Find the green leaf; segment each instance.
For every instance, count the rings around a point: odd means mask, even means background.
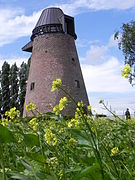
[[[90,137],[86,136],[84,133],[84,132],[78,129],[72,128],[73,129],[68,129],[72,135],[73,134],[76,138],[77,136],[78,145],[82,146],[83,147],[91,147],[90,140],[89,138],[91,137],[89,136]]]
[[[25,154],[31,159],[40,163],[43,163],[43,165],[46,161],[45,155],[44,157],[41,153],[31,153],[29,152]]]
[[[29,177],[25,175],[17,173],[11,173],[12,176],[11,177],[15,179],[24,180],[34,180],[35,179],[33,175],[33,177]]]
[[[82,130],[74,128],[67,128],[68,130],[69,131],[73,134],[86,140],[88,140],[88,136],[86,136]]]
[[[101,170],[99,164],[97,163],[95,163],[91,166],[89,166],[84,169],[74,177],[73,178],[72,180],[78,180],[83,178],[84,177],[89,177],[89,179],[94,180],[102,180]]]
[[[27,170],[32,172],[33,170],[31,166],[27,163],[23,161],[21,161],[23,165]]]
[[[37,136],[33,134],[24,134],[24,142],[28,147],[39,146],[40,146],[40,144],[38,136]]]
[[[15,142],[15,139],[11,131],[10,131],[5,127],[1,125],[0,126],[0,143],[8,143]]]

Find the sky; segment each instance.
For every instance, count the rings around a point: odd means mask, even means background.
[[[135,109],[135,87],[132,87],[126,79],[121,76],[121,72],[124,66],[124,57],[122,53],[118,48],[117,42],[113,40],[115,32],[119,30],[123,23],[126,23],[132,20],[135,20],[135,0],[95,0],[28,0],[0,0],[0,68],[5,60],[12,65],[15,61],[18,66],[25,60],[26,63],[31,54],[23,51],[20,49],[29,41],[33,29],[43,9],[50,7],[60,7],[65,14],[75,17],[75,28],[77,36],[76,44],[85,83],[89,99],[93,112],[108,114],[108,113],[98,101],[102,99],[112,111],[119,115],[124,113],[127,107],[133,115]]]

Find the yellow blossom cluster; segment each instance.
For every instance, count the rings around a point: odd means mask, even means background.
[[[38,118],[32,118],[29,122],[30,125],[34,131],[37,131],[37,129],[39,126],[37,119]]]
[[[53,157],[49,159],[48,158],[47,162],[50,168],[55,171],[57,168],[59,164],[58,162],[58,158],[57,157]]]
[[[64,98],[61,98],[58,105],[54,106],[53,111],[57,116],[63,109],[64,109],[68,102],[67,98],[66,97],[62,97]]]
[[[70,145],[71,144],[77,143],[77,140],[73,138],[70,138],[69,141]]]
[[[30,103],[27,104],[25,108],[27,112],[33,111],[36,110],[36,105],[30,102]]]
[[[79,108],[84,107],[84,103],[81,101],[77,103],[77,105]]]
[[[88,104],[87,108],[90,113],[91,111],[91,106],[89,105]]]
[[[52,82],[52,85],[51,92],[54,92],[55,90],[59,90],[59,88],[62,84],[62,83],[61,79],[57,78],[56,80]]]
[[[81,120],[77,119],[72,118],[68,123],[67,121],[67,125],[69,128],[74,127],[79,127],[80,123],[80,121]]]
[[[131,67],[129,65],[125,65],[124,69],[122,71],[122,76],[126,78],[128,78],[126,77],[130,74],[131,70]]]
[[[58,165],[58,161],[57,157],[53,157],[49,159],[49,162],[52,167],[53,165],[53,167]]]
[[[15,108],[17,107],[14,107],[12,108],[8,111],[5,112],[5,116],[6,116],[12,120],[19,116],[19,111]]]
[[[47,143],[48,144],[54,146],[57,144],[57,139],[55,134],[53,133],[52,132],[50,129],[46,129],[45,134],[44,136]]]
[[[111,149],[111,156],[113,156],[118,153],[119,150],[118,147],[113,147],[115,148]]]
[[[8,119],[3,118],[2,121],[1,125],[2,124],[4,126],[8,126]]]
[[[60,114],[59,105],[57,105],[53,107],[53,112],[57,115],[59,115]]]

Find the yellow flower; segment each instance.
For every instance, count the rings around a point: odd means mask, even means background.
[[[54,91],[59,89],[59,88],[62,84],[62,83],[61,79],[57,78],[56,80],[52,82],[52,85],[51,92],[55,92]]]
[[[5,112],[5,116],[9,116],[8,117],[13,120],[15,118],[19,116],[19,111],[15,109],[17,108],[15,107],[12,108],[8,111]]]
[[[124,69],[122,71],[122,76],[126,78],[127,78],[128,74],[130,74],[131,70],[131,67],[129,65],[125,65]]]
[[[76,108],[76,112],[80,112],[80,109],[78,108]]]
[[[60,111],[59,109],[59,105],[55,105],[57,106],[54,106],[53,111],[56,115],[59,115]]]
[[[60,99],[59,104],[59,109],[61,112],[66,105],[68,101],[66,97],[64,97]]]
[[[53,133],[52,132],[50,129],[46,129],[45,135],[44,136],[47,143],[48,144],[54,146],[57,144],[57,139],[55,134]]]
[[[88,104],[87,108],[90,113],[91,111],[91,106],[89,105]]]
[[[67,125],[69,128],[74,127],[79,127],[80,123],[79,119],[71,119],[68,123],[67,121]]]
[[[2,125],[4,126],[8,126],[8,119],[3,118],[2,121]]]
[[[113,147],[115,148],[111,149],[111,156],[113,156],[118,153],[119,150],[118,147]]]
[[[32,103],[28,103],[25,108],[27,112],[33,111],[36,110],[36,105]]]
[[[77,106],[80,107],[84,107],[84,105],[82,101],[80,102],[78,102]]]
[[[56,115],[60,115],[59,114],[65,107],[68,101],[66,97],[64,97],[60,99],[59,104],[53,107],[53,111]]]
[[[69,141],[70,145],[71,144],[77,143],[77,140],[73,138],[70,138]]]
[[[37,131],[37,129],[39,126],[38,121],[37,123],[37,118],[32,118],[29,122],[29,123],[32,127],[34,131]]]
[[[57,157],[53,157],[47,160],[48,162],[49,167],[53,170],[56,170],[57,166],[59,165],[58,160],[58,158]]]

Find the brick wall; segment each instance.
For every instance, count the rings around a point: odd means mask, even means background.
[[[60,77],[62,81],[65,86],[64,88],[69,91],[76,101],[83,100],[86,105],[89,104],[87,95],[84,83],[76,49],[74,39],[72,36],[66,34],[58,33],[60,34],[51,33],[53,34],[48,34],[34,38],[31,63],[28,81],[25,102],[25,107],[30,101],[36,104],[39,112],[45,112],[52,111],[51,105],[55,105],[59,102],[60,98],[66,95],[61,92],[58,93],[56,92],[51,93],[52,81]],[[74,115],[75,107],[72,102],[62,113],[67,114]],[[33,90],[29,90],[32,82],[34,82],[35,86]],[[79,80],[80,88],[76,87],[77,82]],[[26,112],[24,109],[24,116],[26,116]]]

